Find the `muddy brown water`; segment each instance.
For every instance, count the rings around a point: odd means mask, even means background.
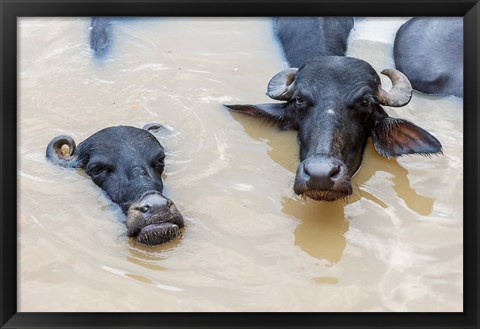
[[[18,196],[18,311],[462,311],[463,285],[463,109],[462,100],[454,97],[430,97],[416,93],[408,107],[386,109],[390,115],[408,119],[428,130],[443,143],[444,156],[411,156],[388,160],[378,155],[369,142],[361,169],[354,178],[354,196],[347,202],[320,202],[295,198],[292,187],[299,154],[295,132],[283,132],[257,119],[227,112],[221,103],[248,103],[269,102],[265,92],[269,79],[286,66],[267,18],[170,18],[122,19],[115,22],[111,49],[101,58],[95,58],[88,46],[89,18],[20,18],[19,23]],[[166,194],[173,199],[187,220],[183,238],[159,247],[147,248],[127,240],[121,212],[81,170],[63,169],[45,161],[45,147],[53,136],[69,133],[78,143],[103,127],[118,125],[142,126],[152,120],[167,125],[171,131],[156,135],[167,150],[165,181]],[[377,71],[393,66],[392,47],[394,32],[407,19],[401,18],[359,18],[349,41],[349,55],[368,60]],[[387,89],[390,81],[381,77]]]

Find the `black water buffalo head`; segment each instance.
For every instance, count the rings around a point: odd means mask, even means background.
[[[76,147],[75,141],[69,136],[60,136],[53,138],[47,147],[46,155],[49,160],[60,166],[74,168],[82,168],[90,176],[94,183],[104,190],[114,203],[119,205],[127,216],[126,226],[128,236],[135,238],[138,242],[149,245],[154,245],[166,242],[180,235],[180,230],[184,225],[183,218],[172,201],[162,194],[163,190],[162,174],[164,170],[165,153],[163,148],[156,138],[147,130],[126,126],[104,128],[82,142]],[[66,154],[61,150],[68,146]],[[156,125],[147,125],[151,127]]]
[[[393,86],[388,92],[381,88],[381,80],[373,68],[366,62],[360,59],[337,56],[323,56],[310,59],[299,68],[289,68],[275,75],[269,83],[267,94],[271,98],[285,102],[254,105],[226,105],[229,109],[247,114],[266,118],[277,123],[282,129],[297,129],[300,148],[300,163],[297,169],[294,186],[294,190],[296,194],[314,199],[331,201],[346,197],[352,193],[351,178],[360,166],[367,139],[370,135],[376,150],[384,157],[393,157],[408,154],[428,154],[441,152],[441,143],[425,130],[406,120],[389,117],[381,105],[400,107],[408,104],[412,96],[412,88],[407,78],[400,71],[388,69],[381,72],[390,78]]]

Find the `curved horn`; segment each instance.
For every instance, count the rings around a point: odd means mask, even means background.
[[[267,94],[270,98],[280,100],[288,100],[292,96],[295,79],[298,69],[299,68],[288,68],[276,74],[269,82],[267,90]]]
[[[380,104],[393,107],[399,107],[407,105],[409,103],[412,96],[412,87],[408,79],[404,74],[397,70],[393,69],[384,69],[381,73],[389,77],[392,82],[392,86],[391,90],[387,92],[380,87],[377,94],[377,100]]]
[[[149,131],[153,131],[161,129],[165,129],[165,127],[161,124],[156,122],[152,122],[147,124],[142,128],[145,130]]]
[[[145,130],[146,130],[157,137],[160,136],[156,134],[161,134],[165,135],[166,134],[170,134],[174,132],[174,130],[172,127],[155,122],[152,122],[147,124],[142,128]]]
[[[47,147],[46,152],[46,156],[49,160],[58,165],[65,167],[77,167],[77,155],[75,154],[76,148],[76,144],[72,137],[66,135],[62,135],[56,137],[51,140]],[[69,147],[68,154],[63,154],[61,150],[64,145],[66,145]]]

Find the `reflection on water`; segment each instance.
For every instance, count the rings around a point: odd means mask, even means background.
[[[392,182],[392,187],[397,197],[404,201],[406,206],[413,211],[420,215],[425,216],[429,215],[433,209],[434,199],[422,195],[412,188],[408,178],[408,171],[400,165],[397,160],[381,158],[376,152],[370,143],[365,152],[365,157],[369,158],[368,166],[364,165],[355,178],[356,184],[362,187],[361,194],[364,197],[375,202],[384,208],[389,207],[382,199],[382,195],[388,193],[384,186],[382,191],[376,190],[372,190],[373,194],[369,192],[370,187],[367,182],[374,176],[379,175],[386,178]]]
[[[412,121],[432,133],[442,142],[444,155],[431,157],[409,156],[396,159],[383,159],[368,142],[362,167],[353,179],[354,195],[346,201],[322,202],[299,199],[293,193],[294,175],[299,161],[296,131],[281,131],[257,118],[229,112],[221,105],[225,103],[262,103],[270,101],[264,93],[271,77],[286,66],[274,38],[269,19],[217,18],[167,18],[117,19],[112,26],[112,45],[102,57],[93,56],[88,43],[89,18],[50,19],[24,18],[19,20],[19,200],[18,204],[19,248],[19,311],[452,311],[462,311],[463,132],[462,100],[452,97],[431,97],[415,93],[410,105],[400,108],[385,108],[389,115]],[[155,121],[167,127],[154,133],[166,150],[165,194],[173,200],[187,221],[182,238],[154,248],[137,244],[125,236],[124,214],[81,170],[60,168],[44,160],[45,147],[53,136],[69,133],[78,143],[104,127],[123,124],[139,127]],[[392,65],[393,34],[405,19],[397,18],[358,19],[349,42],[349,55],[367,60],[378,72]],[[388,90],[390,81],[381,77]]]
[[[321,260],[324,259],[331,263],[338,263],[342,256],[346,244],[344,234],[348,229],[349,225],[344,213],[344,206],[341,201],[333,202],[329,203],[325,202],[317,202],[308,200],[304,201],[284,198],[282,202],[284,212],[289,215],[300,220],[300,224],[295,228],[295,244],[312,256]]]

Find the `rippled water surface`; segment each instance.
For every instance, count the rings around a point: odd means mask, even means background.
[[[293,181],[298,159],[297,133],[280,131],[258,119],[227,112],[221,103],[250,103],[269,102],[265,92],[269,79],[286,66],[267,18],[243,19],[160,18],[116,20],[112,27],[113,41],[104,57],[94,57],[88,43],[89,18],[19,18],[19,160],[18,177],[19,311],[462,311],[463,185],[463,100],[452,97],[429,97],[415,93],[412,102],[404,108],[385,108],[390,115],[408,119],[428,130],[442,142],[445,155],[429,157],[411,156],[388,160],[378,155],[369,142],[361,169],[354,178],[354,196],[347,202],[322,202],[299,199],[293,195]],[[162,122],[172,129],[157,136],[167,151],[165,181],[166,195],[173,199],[187,220],[183,238],[159,247],[145,248],[126,239],[121,210],[80,170],[64,169],[47,162],[44,156],[47,144],[55,135],[70,134],[78,143],[102,128],[119,124],[140,127],[151,121]],[[392,47],[394,32],[406,19],[358,19],[349,42],[349,55],[368,60],[377,71],[393,66]],[[388,89],[388,77],[381,80]]]

